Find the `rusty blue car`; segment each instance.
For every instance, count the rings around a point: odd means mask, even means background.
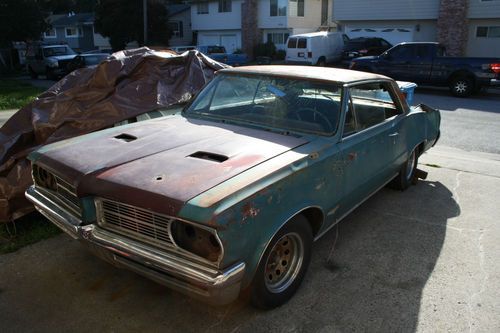
[[[396,81],[384,76],[342,69],[294,66],[249,66],[221,70],[181,112],[164,117],[112,128],[44,146],[30,155],[34,185],[25,194],[40,212],[61,229],[90,248],[96,255],[119,267],[131,270],[179,291],[214,304],[228,304],[244,293],[256,307],[268,309],[282,305],[292,297],[304,278],[310,261],[312,244],[379,189],[388,184],[402,191],[416,181],[418,157],[435,144],[439,137],[440,112],[424,105],[410,108]]]

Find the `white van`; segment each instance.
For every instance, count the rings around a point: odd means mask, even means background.
[[[312,32],[314,33],[299,34],[290,36],[287,41],[286,58],[286,62],[292,64],[306,64],[324,66],[328,63],[340,61],[344,47],[344,45],[349,39],[346,35],[340,32]]]

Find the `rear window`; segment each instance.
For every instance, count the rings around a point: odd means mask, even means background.
[[[299,40],[298,38],[298,43],[297,48],[307,48],[307,39],[305,38],[300,38]]]
[[[290,48],[296,48],[297,43],[297,39],[295,38],[289,38],[287,47]]]

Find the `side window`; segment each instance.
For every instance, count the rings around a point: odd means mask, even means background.
[[[350,101],[346,116],[344,127],[344,137],[371,127],[384,122],[389,119],[403,112],[397,108],[394,99],[394,94],[391,89],[389,83],[371,83],[354,86],[349,89]]]
[[[299,38],[301,39],[298,39],[298,43],[297,48],[303,49],[307,48],[307,39],[303,38]]]
[[[412,47],[408,45],[404,45],[393,49],[390,54],[393,58],[398,60],[405,59],[411,59],[413,56],[414,51]]]

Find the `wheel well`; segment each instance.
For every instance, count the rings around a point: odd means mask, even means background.
[[[450,84],[452,80],[458,77],[465,77],[471,79],[474,85],[476,84],[476,80],[474,74],[468,71],[464,70],[459,70],[461,71],[457,71],[451,74],[448,79],[448,81]]]
[[[311,227],[311,229],[313,233],[313,237],[315,237],[318,233],[323,223],[324,218],[323,213],[319,208],[315,207],[311,207],[302,211],[301,214],[306,217]]]
[[[417,146],[418,154],[418,156],[422,155],[423,151],[424,153],[425,144],[426,143],[422,142]]]

